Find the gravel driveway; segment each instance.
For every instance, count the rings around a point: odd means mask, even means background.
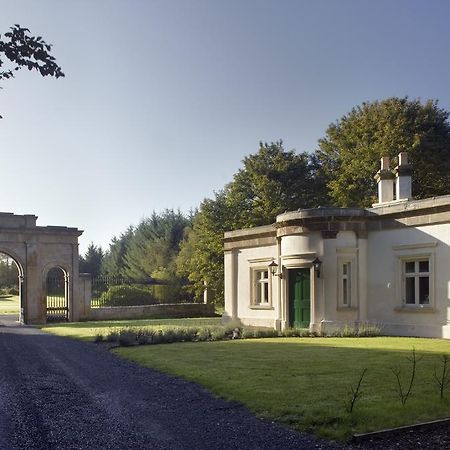
[[[243,407],[217,399],[198,386],[122,360],[99,346],[45,334],[31,327],[18,326],[6,316],[0,316],[0,449],[199,449],[291,449],[338,448],[331,443],[320,441],[311,436],[293,432],[270,422],[258,420]]]

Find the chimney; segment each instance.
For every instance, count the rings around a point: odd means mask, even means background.
[[[378,186],[378,204],[394,201],[394,175],[390,169],[390,162],[389,157],[386,156],[381,158],[381,168],[375,176]]]
[[[398,156],[398,166],[394,169],[394,173],[396,178],[396,200],[410,200],[412,197],[412,181],[411,177],[412,169],[411,165],[408,162],[408,156],[407,152],[401,152]]]

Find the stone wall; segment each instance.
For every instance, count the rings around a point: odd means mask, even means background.
[[[86,318],[88,320],[113,320],[132,319],[155,318],[174,318],[203,317],[214,316],[214,305],[201,303],[182,303],[180,304],[164,304],[140,306],[107,307],[95,308],[91,308],[89,314]]]

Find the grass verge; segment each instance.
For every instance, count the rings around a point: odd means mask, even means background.
[[[19,296],[15,295],[1,295],[0,298],[0,314],[19,314]]]
[[[49,332],[53,334],[89,341],[93,341],[97,334],[106,334],[110,331],[115,329],[132,328],[138,328],[142,329],[149,328],[162,328],[172,326],[180,327],[211,326],[220,325],[221,319],[219,316],[218,318],[193,318],[171,319],[151,319],[129,320],[99,321],[93,321],[65,323],[46,324],[38,327],[43,331]]]
[[[156,346],[143,346],[114,349],[118,355],[136,362],[201,384],[215,394],[227,399],[242,403],[259,416],[276,421],[300,431],[308,431],[327,438],[344,440],[355,434],[450,416],[450,387],[444,400],[440,400],[438,387],[433,379],[434,369],[439,368],[441,354],[450,354],[450,341],[433,339],[401,338],[373,338],[285,338],[195,343],[185,343]],[[399,368],[404,385],[408,382],[411,352],[413,348],[422,359],[418,364],[412,395],[405,405],[401,404],[392,368]],[[351,385],[355,385],[363,368],[368,368],[361,389],[362,395],[358,400],[352,413],[347,413],[345,404],[350,398],[348,393]]]

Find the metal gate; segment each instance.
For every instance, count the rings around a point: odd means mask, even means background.
[[[60,276],[51,276],[53,273],[47,277],[46,284],[47,291],[46,302],[46,318],[47,322],[55,322],[68,321],[69,310],[68,305],[66,283],[65,277],[62,271]]]

